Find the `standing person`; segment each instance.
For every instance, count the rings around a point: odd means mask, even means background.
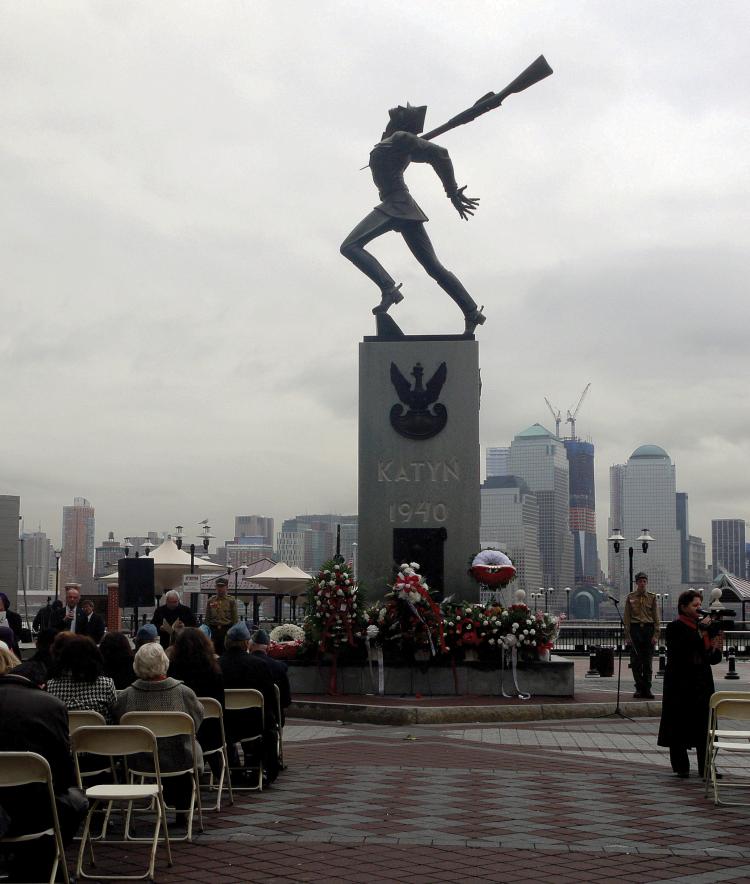
[[[22,641],[22,621],[19,614],[11,610],[10,602],[8,597],[4,592],[0,592],[0,625],[7,625],[14,633],[17,642]]]
[[[656,594],[647,591],[648,577],[643,571],[635,575],[636,590],[628,594],[625,602],[623,616],[626,646],[629,646],[631,666],[636,688],[634,698],[655,699],[651,691],[653,650],[658,641],[660,632],[660,622]]]
[[[711,667],[722,660],[723,637],[721,633],[712,639],[705,628],[710,622],[710,617],[702,618],[700,612],[702,601],[700,594],[693,589],[680,594],[678,601],[678,617],[668,625],[666,630],[667,662],[664,677],[662,711],[658,740],[658,746],[669,747],[672,769],[680,778],[688,778],[690,765],[687,749],[695,747],[699,777],[704,773],[709,703],[714,687]]]
[[[215,582],[216,595],[208,599],[205,619],[212,632],[212,638],[217,655],[221,655],[224,650],[224,643],[227,632],[232,625],[237,624],[239,620],[236,601],[228,595],[228,579],[224,577],[218,577]]]
[[[86,634],[86,618],[80,606],[80,583],[66,583],[65,588],[66,605],[56,610],[52,618],[51,625],[59,631],[66,630],[75,633]]]
[[[194,615],[188,606],[181,603],[179,592],[173,589],[164,594],[164,604],[156,609],[151,622],[159,631],[160,643],[165,650],[175,641],[177,633],[184,627],[196,627],[197,623]]]
[[[106,625],[103,617],[95,612],[93,602],[87,598],[80,603],[81,609],[86,620],[84,634],[88,636],[98,645],[101,641],[106,630]]]
[[[32,624],[32,628],[35,633],[41,632],[42,630],[50,628],[55,612],[61,608],[62,604],[58,598],[51,602],[51,597],[48,597],[46,606],[40,608],[35,616]]]
[[[259,629],[251,636],[250,653],[264,662],[268,668],[275,684],[279,689],[281,713],[281,727],[285,722],[285,710],[291,705],[291,692],[287,664],[283,661],[272,658],[268,653],[270,641],[269,635],[265,630]]]
[[[382,301],[372,310],[373,314],[386,313],[391,306],[403,300],[400,287],[380,263],[364,246],[390,230],[400,233],[416,260],[461,309],[465,320],[465,334],[472,335],[476,327],[486,321],[474,300],[455,275],[440,263],[424,226],[428,218],[412,197],[402,176],[411,162],[430,164],[441,180],[447,196],[462,219],[467,220],[477,209],[479,200],[465,196],[465,188],[457,185],[448,150],[418,136],[423,130],[427,107],[406,106],[389,109],[389,123],[370,154],[369,165],[381,202],[350,232],[340,249],[341,253],[379,287]]]

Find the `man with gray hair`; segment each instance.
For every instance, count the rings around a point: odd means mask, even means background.
[[[173,589],[167,592],[163,598],[164,603],[155,610],[151,623],[158,629],[161,646],[166,649],[176,638],[177,633],[184,627],[196,627],[197,623],[194,614],[187,605],[181,604],[180,593]]]

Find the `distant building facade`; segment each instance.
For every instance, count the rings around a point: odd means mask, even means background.
[[[94,587],[95,537],[95,510],[89,501],[82,497],[76,497],[72,506],[63,506],[62,545],[62,552],[60,564],[60,574],[61,590],[66,582],[79,582],[82,586],[82,592],[92,592]]]
[[[684,492],[676,492],[676,519],[677,529],[680,536],[681,570],[681,579],[684,584],[690,582],[689,526],[688,499],[688,494]]]
[[[497,476],[507,476],[510,472],[509,463],[510,449],[506,447],[490,446],[486,448],[486,478]]]
[[[553,610],[564,610],[566,602],[565,588],[575,585],[573,541],[570,531],[569,507],[570,503],[569,465],[565,446],[553,433],[537,423],[515,436],[510,446],[509,463],[510,473],[524,480],[529,489],[535,495],[539,511],[539,545],[542,574],[542,585],[546,588],[552,587],[555,592],[549,603]]]
[[[354,555],[354,546],[357,542],[358,532],[358,520],[357,515],[323,514],[297,516],[282,523],[282,531],[277,533],[277,559],[291,565],[295,565],[310,573],[319,569],[321,565],[335,554],[338,529],[340,525],[341,555],[348,561],[352,560]]]
[[[234,539],[237,544],[242,538],[249,537],[256,538],[261,535],[263,539],[263,545],[273,547],[274,541],[274,518],[257,515],[248,515],[244,516],[235,516],[235,534]]]
[[[108,539],[95,548],[95,558],[94,573],[96,578],[98,578],[117,571],[119,559],[124,558],[129,550],[126,549],[123,541],[115,540],[113,531],[108,533]]]
[[[17,608],[19,544],[20,497],[15,495],[0,495],[0,590],[8,595],[13,607]]]
[[[39,531],[35,532],[24,532],[21,536],[21,551],[22,559],[21,564],[23,571],[22,581],[24,581],[27,591],[35,593],[48,593],[50,580],[50,572],[55,570],[56,562],[53,547],[45,532]]]
[[[746,527],[744,519],[717,519],[711,521],[712,531],[712,562],[714,579],[724,570],[743,580],[747,577],[745,548],[746,548]]]
[[[542,572],[539,548],[539,510],[536,498],[522,478],[507,476],[488,476],[481,488],[481,506],[480,539],[481,546],[499,548],[509,555],[517,570],[516,580],[512,584],[513,589],[524,589],[528,594],[538,590],[542,582]]]
[[[628,590],[628,546],[634,547],[634,572],[645,571],[649,576],[649,589],[655,593],[673,592],[682,582],[681,545],[677,525],[676,480],[675,468],[667,452],[657,445],[647,444],[636,449],[626,464],[614,465],[610,471],[610,534],[618,527],[626,539],[618,555],[609,545],[609,580],[623,596]],[[637,540],[644,528],[648,528],[655,541],[649,547],[647,554],[643,553]]]
[[[594,469],[594,444],[577,439],[568,439],[563,442],[567,454],[569,467],[570,509],[570,528],[573,536],[575,579],[575,586],[598,585],[600,576],[600,568],[597,544]]]
[[[707,568],[706,553],[706,544],[700,537],[689,535],[688,540],[688,548],[689,570],[688,568],[689,583],[706,583],[710,582],[711,578]]]

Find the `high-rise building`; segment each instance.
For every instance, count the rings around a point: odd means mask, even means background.
[[[499,548],[509,556],[516,567],[517,575],[512,587],[526,590],[528,599],[530,592],[536,592],[541,585],[542,572],[539,548],[539,510],[536,498],[522,479],[514,476],[491,476],[486,479],[481,488],[481,508],[480,541],[482,547]]]
[[[575,574],[575,586],[598,585],[600,567],[597,547],[595,501],[594,464],[594,445],[590,442],[577,439],[565,439],[564,444],[567,455],[569,468],[570,506],[570,526],[573,537]]]
[[[737,577],[745,580],[746,574],[746,557],[745,553],[746,537],[745,521],[741,519],[717,519],[712,521],[712,562],[714,578],[724,570]]]
[[[45,532],[40,531],[35,532],[23,532],[21,536],[22,579],[28,592],[37,593],[49,593],[50,571],[54,571],[56,564],[53,548]]]
[[[255,536],[241,536],[235,543],[227,542],[225,548],[224,565],[233,568],[238,568],[265,559],[272,559],[274,550],[273,546],[266,543],[264,534]]]
[[[15,609],[17,600],[18,574],[20,497],[13,495],[0,495],[0,590],[8,595],[12,605]]]
[[[688,494],[684,492],[676,492],[676,520],[678,532],[680,536],[681,564],[681,579],[683,583],[689,582],[690,564],[689,537]]]
[[[509,475],[509,459],[510,449],[506,447],[489,446],[486,450],[486,477],[503,476]]]
[[[302,557],[302,565],[295,560],[294,564],[311,573],[319,569],[321,565],[335,554],[338,529],[340,525],[340,553],[345,560],[352,561],[354,551],[353,544],[357,542],[358,526],[357,515],[321,514],[303,515],[282,522],[282,531],[277,534],[277,557],[291,566],[290,556],[297,558]],[[302,539],[291,536],[302,533]]]
[[[129,550],[125,548],[124,541],[117,541],[114,536],[114,532],[110,531],[107,540],[103,541],[101,545],[95,548],[95,558],[94,575],[98,578],[117,571],[119,559],[124,558]]]
[[[553,609],[563,610],[566,602],[565,588],[574,586],[574,556],[569,514],[570,500],[569,467],[565,446],[555,435],[541,425],[537,423],[515,436],[510,446],[509,465],[510,473],[524,480],[536,497],[539,513],[539,544],[543,587],[554,587],[555,594],[550,600]]]
[[[706,556],[706,545],[702,538],[691,535],[688,538],[689,559],[688,582],[693,583],[699,583],[706,582],[707,575]]]
[[[236,543],[240,542],[241,538],[262,536],[264,540],[264,545],[273,547],[274,541],[274,521],[273,517],[266,517],[257,515],[235,516],[235,535],[234,539]]]
[[[94,588],[94,580],[93,573],[95,557],[95,510],[88,500],[82,497],[76,497],[72,506],[63,506],[62,551],[60,566],[61,591],[66,582],[77,582],[81,584],[83,592],[92,592]]]
[[[613,466],[610,471],[610,534],[618,528],[626,539],[618,555],[610,547],[609,566],[609,579],[622,595],[628,592],[628,546],[634,547],[634,574],[641,570],[649,575],[649,591],[671,593],[682,581],[680,534],[677,529],[676,482],[675,468],[667,452],[657,445],[645,444],[636,449],[626,464]],[[648,529],[654,539],[645,555],[636,540],[644,529]]]

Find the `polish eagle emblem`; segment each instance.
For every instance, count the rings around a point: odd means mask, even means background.
[[[447,376],[446,362],[442,362],[427,383],[423,385],[424,368],[419,362],[415,364],[411,373],[414,378],[413,386],[404,376],[393,361],[390,367],[391,381],[398,395],[400,402],[393,405],[390,411],[390,422],[395,431],[406,438],[422,440],[436,436],[447,424],[447,408],[438,401]]]

